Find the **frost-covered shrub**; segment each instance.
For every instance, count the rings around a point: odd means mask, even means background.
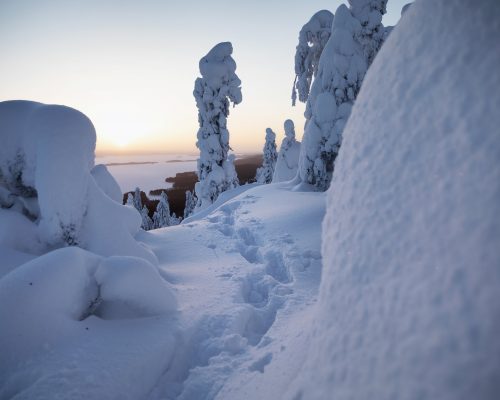
[[[276,138],[276,134],[269,127],[266,130],[265,144],[263,150],[263,165],[257,169],[256,176],[256,182],[264,184],[271,183],[273,176],[278,154],[277,154],[275,138]]]
[[[102,255],[133,255],[157,262],[156,257],[148,250],[137,243],[133,237],[140,225],[140,215],[128,207],[122,206],[117,192],[120,188],[104,166],[94,167],[95,130],[90,120],[78,111],[61,105],[48,105],[27,101],[7,101],[0,103],[0,182],[2,207],[9,207],[12,212],[19,211],[28,216],[36,226],[40,242],[48,248],[69,245],[76,245]]]
[[[285,136],[281,144],[275,168],[272,182],[274,183],[292,180],[296,176],[300,151],[300,142],[297,141],[295,137],[295,128],[292,120],[288,119],[284,123]]]
[[[295,105],[298,91],[299,101],[306,102],[308,98],[311,85],[313,79],[316,75],[321,54],[330,36],[332,23],[334,16],[329,10],[321,10],[314,14],[311,18],[302,28],[299,34],[299,42],[296,48],[295,61],[295,79],[292,92],[292,105]]]
[[[236,64],[231,55],[233,50],[230,42],[224,42],[217,45],[204,57],[200,61],[199,66],[201,77],[196,79],[193,94],[196,100],[198,110],[199,128],[197,135],[197,146],[200,150],[200,155],[197,172],[199,180],[196,184],[195,189],[198,209],[202,209],[213,203],[221,193],[238,185],[238,180],[232,158],[228,158],[229,147],[229,132],[227,128],[227,121],[230,103],[238,104],[242,101],[241,82],[235,72]]]
[[[368,67],[382,43],[384,31],[381,21],[385,8],[386,0],[350,0],[351,10],[342,5],[337,9],[333,23],[331,36],[322,53],[316,78],[313,83],[306,109],[307,122],[302,143],[299,164],[299,176],[301,181],[315,186],[317,190],[326,190],[330,184],[335,160],[342,140],[342,133],[355,99],[359,91]]]

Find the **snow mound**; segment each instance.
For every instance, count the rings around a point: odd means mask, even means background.
[[[97,286],[91,275],[99,261],[99,257],[75,247],[57,250],[35,259],[15,269],[0,280],[0,319],[2,323],[2,331],[0,343],[0,381],[3,381],[1,372],[8,372],[29,355],[34,354],[57,344],[60,337],[72,329],[71,321],[77,321],[85,317],[86,312],[98,293]]]
[[[63,240],[70,244],[76,243],[85,210],[86,190],[89,169],[93,166],[96,135],[93,125],[87,117],[78,111],[67,107],[26,101],[9,101],[0,103],[0,136],[3,142],[0,148],[0,183],[15,196],[27,198],[37,197],[40,211],[40,230],[44,239],[52,245]]]
[[[500,88],[500,54],[498,50],[500,7],[497,1],[472,2],[465,0],[439,2],[423,0],[416,2],[406,11],[369,70],[346,128],[328,199],[327,213],[323,227],[323,247],[324,267],[317,313],[312,335],[310,352],[298,390],[293,391],[294,399],[358,398],[438,399],[497,398],[500,388],[500,271],[498,264],[500,257],[500,135],[500,94],[495,88]]]
[[[124,203],[123,202],[123,195],[121,191],[120,187],[117,182],[114,178],[110,173],[105,165],[100,164],[91,169],[91,174],[101,190],[109,197],[113,200],[120,204]]]
[[[79,111],[60,105],[48,105],[27,101],[0,101],[0,137],[2,141],[0,148],[0,207],[9,209],[0,215],[2,224],[7,220],[10,228],[5,237],[12,235],[11,239],[2,239],[3,243],[13,249],[30,253],[40,253],[59,246],[76,245],[101,255],[125,255],[142,257],[156,264],[157,260],[153,253],[136,242],[133,236],[138,232],[141,221],[138,213],[123,206],[119,186],[103,165],[94,167],[94,154],[96,135],[91,121]],[[12,213],[24,214],[28,219],[11,216]],[[20,223],[18,227],[8,221],[16,218]],[[25,235],[29,239],[14,240]],[[35,241],[32,227],[36,227]]]
[[[137,318],[165,314],[176,310],[176,301],[172,291],[154,266],[140,258],[115,256],[103,260],[96,271],[95,277],[100,289],[100,297],[102,301],[97,310],[97,316],[107,319]]]

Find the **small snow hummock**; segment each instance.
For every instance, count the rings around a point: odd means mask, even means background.
[[[500,134],[500,91],[500,53],[498,49],[500,9],[497,1],[474,2],[467,0],[441,1],[423,0],[416,2],[406,11],[369,70],[344,133],[344,141],[337,160],[324,223],[322,249],[324,264],[316,320],[311,330],[311,348],[300,378],[300,385],[289,398],[326,399],[334,393],[336,399],[498,399],[500,376],[500,267]]]
[[[242,101],[241,82],[236,73],[236,63],[231,56],[233,51],[231,43],[225,42],[218,44],[204,57],[200,60],[199,67],[202,78],[196,78],[193,94],[196,100],[200,128],[197,134],[197,146],[200,150],[200,157],[198,161],[198,181],[195,186],[195,190],[197,201],[197,211],[205,208],[212,204],[222,192],[235,187],[239,184],[234,165],[234,156],[227,156],[230,149],[229,142],[229,132],[226,127],[230,104],[237,105]]]
[[[342,133],[370,62],[382,44],[384,31],[381,22],[383,13],[385,13],[385,0],[350,0],[351,10],[342,5],[337,9],[333,23],[331,36],[321,55],[317,76],[313,83],[306,107],[305,115],[307,120],[303,137],[299,162],[299,175],[300,181],[314,186],[317,190],[324,191],[329,187],[335,161],[342,139]]]
[[[272,183],[291,181],[296,175],[298,167],[298,163],[301,143],[296,140],[295,135],[295,128],[292,120],[288,119],[284,123],[285,136],[281,144],[275,168]]]
[[[256,174],[256,180],[258,183],[265,184],[271,183],[273,176],[276,163],[278,156],[276,148],[276,143],[275,141],[276,135],[271,128],[267,128],[266,131],[265,144],[263,150],[263,165],[257,169]]]
[[[334,16],[329,10],[321,10],[314,14],[308,22],[301,29],[299,35],[299,42],[296,48],[295,59],[295,79],[292,92],[292,105],[295,106],[298,91],[299,101],[305,103],[308,98],[311,85],[313,78],[317,73],[320,56],[330,36],[332,23]]]

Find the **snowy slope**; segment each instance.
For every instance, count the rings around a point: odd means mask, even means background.
[[[174,284],[180,309],[179,324],[183,333],[174,364],[159,383],[152,398],[207,399],[214,398],[227,399],[244,398],[244,391],[252,398],[266,398],[266,387],[271,387],[277,393],[283,393],[294,372],[299,366],[295,357],[294,344],[303,340],[300,332],[288,328],[308,323],[303,316],[311,307],[315,300],[320,277],[320,223],[324,214],[324,193],[294,193],[278,185],[254,186],[224,203],[202,219],[191,218],[188,222],[178,226],[150,232],[142,239],[155,251],[165,277]],[[259,382],[261,390],[256,394],[255,382]],[[295,225],[302,226],[300,230],[290,229]]]
[[[369,70],[347,126],[328,198],[327,214],[323,227],[323,245],[324,267],[317,313],[311,339],[311,350],[298,386],[289,395],[296,399],[497,399],[500,392],[500,271],[500,113],[500,54],[498,47],[500,36],[500,2],[491,0],[473,2],[465,0],[440,1],[416,1],[403,16]]]
[[[0,280],[0,319],[9,329],[2,329],[0,344],[3,360],[0,364],[0,398],[14,398],[151,399],[267,398],[267,393],[283,393],[300,366],[299,357],[304,358],[304,330],[316,298],[320,277],[320,227],[324,214],[325,194],[291,192],[285,185],[242,186],[220,197],[218,204],[178,226],[141,233],[138,238],[155,253],[160,263],[159,270],[168,290],[155,289],[159,285],[149,263],[129,257],[102,257],[74,248],[49,253],[15,269]],[[104,305],[99,308],[99,317],[81,315],[94,297],[96,284],[99,284]],[[0,258],[14,264],[21,264],[26,260],[9,248],[0,247]],[[0,217],[15,213],[3,209]],[[174,301],[177,305],[177,312],[168,308]],[[19,302],[16,293],[22,293],[23,301]],[[175,300],[168,297],[168,291],[172,290]]]

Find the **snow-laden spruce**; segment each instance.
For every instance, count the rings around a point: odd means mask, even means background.
[[[303,138],[299,163],[299,177],[301,181],[314,186],[318,190],[324,191],[329,187],[335,160],[341,143],[343,130],[368,67],[382,43],[384,32],[381,22],[385,10],[386,0],[350,0],[350,9],[343,5],[339,6],[334,17],[331,36],[322,53],[317,74],[312,86],[305,112],[307,121]]]
[[[222,192],[235,187],[239,184],[232,157],[228,157],[229,147],[229,132],[227,128],[227,120],[230,104],[236,105],[242,101],[241,82],[236,73],[236,63],[231,56],[233,49],[230,42],[218,43],[199,63],[201,78],[196,79],[193,93],[198,110],[199,129],[197,135],[197,146],[200,150],[197,173],[199,180],[195,186],[195,190],[197,201],[197,209],[203,209],[213,203]]]
[[[133,195],[133,204],[136,209],[140,212],[142,211],[143,207],[141,195],[141,191],[139,187],[136,187],[135,191]]]
[[[292,92],[292,105],[296,105],[297,93],[300,101],[305,103],[308,98],[311,85],[313,79],[316,75],[321,54],[330,36],[332,23],[334,16],[329,10],[321,10],[314,14],[311,18],[302,28],[299,33],[299,42],[296,48],[295,59],[295,79]]]
[[[156,229],[165,227],[170,226],[170,222],[171,217],[170,212],[170,208],[167,194],[162,190],[160,198],[153,216],[153,229]]]
[[[281,144],[276,164],[272,181],[274,183],[292,180],[296,176],[301,144],[295,139],[295,128],[292,120],[288,119],[284,123],[285,136]]]
[[[267,184],[272,182],[275,167],[278,155],[275,141],[276,135],[271,128],[267,128],[266,131],[265,144],[263,150],[263,165],[257,169],[256,176],[256,180],[258,183]]]
[[[500,92],[492,88],[500,88],[500,52],[496,51],[500,34],[500,6],[497,0],[474,1],[466,0],[433,1],[423,0],[414,3],[405,13],[370,68],[346,128],[327,203],[327,214],[323,223],[322,250],[324,262],[318,307],[311,331],[310,352],[299,375],[301,388],[284,398],[327,399],[335,393],[335,399],[498,399],[500,377],[500,245]]]
[[[190,216],[193,212],[196,206],[196,199],[194,194],[190,191],[186,191],[185,194],[185,202],[184,215],[184,219]]]
[[[28,101],[7,101],[0,103],[0,196],[1,206],[24,215],[30,223],[36,226],[38,239],[46,249],[69,245],[76,245],[101,255],[127,255],[143,257],[155,263],[157,258],[149,251],[137,243],[133,237],[139,228],[140,216],[137,212],[121,205],[122,200],[118,184],[103,165],[94,166],[95,130],[91,122],[85,115],[74,109],[59,105],[49,105]]]

